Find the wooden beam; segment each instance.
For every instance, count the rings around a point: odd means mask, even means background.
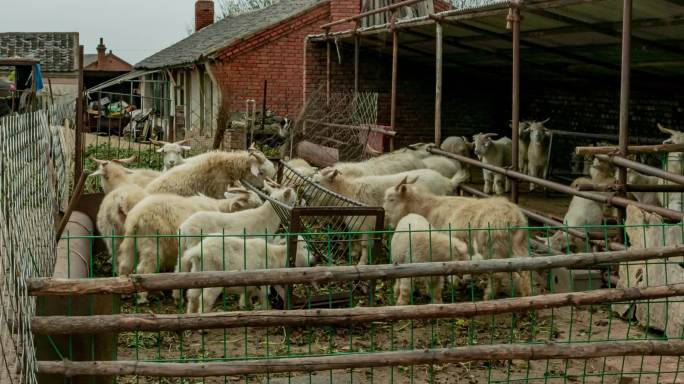
[[[33,296],[58,296],[100,294],[129,294],[146,291],[215,287],[227,287],[339,282],[433,276],[446,276],[458,274],[485,274],[501,272],[532,271],[564,267],[582,267],[640,260],[659,259],[684,254],[684,245],[669,246],[645,249],[602,252],[598,253],[590,252],[539,258],[533,257],[523,257],[469,261],[431,262],[424,263],[321,267],[273,269],[260,270],[143,274],[135,274],[123,277],[75,279],[33,278],[27,280],[28,293]],[[567,187],[574,194],[586,196],[591,192],[579,192]]]
[[[566,342],[555,343],[550,341],[536,344],[507,344],[473,345],[462,347],[367,353],[342,354],[327,356],[261,359],[215,362],[183,363],[168,363],[133,361],[38,361],[36,365],[38,374],[62,375],[67,377],[84,375],[99,376],[117,376],[132,375],[154,377],[191,377],[232,376],[254,374],[325,371],[342,369],[452,363],[478,361],[510,360],[585,359],[618,356],[673,356],[678,357],[684,355],[684,340],[639,340],[637,341],[609,341],[571,344]]]
[[[31,328],[34,334],[49,335],[95,334],[101,332],[166,331],[175,332],[188,330],[219,329],[246,327],[310,327],[333,326],[339,324],[365,324],[373,322],[389,322],[405,320],[423,320],[465,318],[574,306],[580,306],[639,300],[651,300],[684,295],[684,283],[651,287],[618,289],[600,289],[591,291],[548,294],[533,296],[484,301],[441,304],[323,309],[238,311],[185,314],[126,314],[79,316],[39,316],[32,319]]]

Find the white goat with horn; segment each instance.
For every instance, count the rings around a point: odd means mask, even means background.
[[[172,143],[164,141],[150,140],[151,143],[161,147],[156,151],[163,155],[163,171],[167,171],[177,165],[184,164],[184,159],[183,154],[191,149],[191,146],[185,145],[193,139],[187,138],[186,139]]]

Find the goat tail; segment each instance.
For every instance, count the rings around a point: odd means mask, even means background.
[[[119,246],[118,258],[114,261],[116,261],[117,272],[119,276],[126,276],[132,273],[134,268],[135,252],[135,237],[125,237]]]
[[[525,257],[529,255],[527,243],[528,237],[528,230],[526,229],[520,228],[513,230],[511,242],[512,254],[513,257]]]
[[[193,269],[192,267],[200,264],[200,259],[202,252],[201,246],[202,245],[198,244],[186,250],[181,258],[180,263],[179,272],[189,272]]]
[[[469,172],[462,168],[460,168],[452,178],[451,181],[452,187],[455,189],[465,182],[470,178],[470,176]]]

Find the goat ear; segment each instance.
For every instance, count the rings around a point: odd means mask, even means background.
[[[251,174],[255,176],[259,176],[259,165],[257,159],[250,161],[250,170]]]
[[[191,150],[191,146],[182,145],[181,148],[183,151],[187,151]]]
[[[180,141],[174,142],[173,144],[181,145],[188,144],[192,142],[192,138],[186,138]]]
[[[254,142],[253,141],[248,149],[249,152],[253,152],[258,150],[257,149]]]
[[[672,139],[670,138],[669,138],[665,140],[664,139],[663,144],[672,144],[674,143]]]
[[[88,177],[99,176],[104,175],[104,169],[101,167],[100,166],[97,170],[89,174]]]
[[[231,203],[229,208],[230,212],[235,212],[240,210],[243,209],[244,205],[244,201],[241,199],[239,199]]]
[[[261,154],[256,151],[252,151],[254,152],[250,152],[250,156],[254,157],[258,162],[259,164],[263,164],[265,161],[265,159],[262,154]]]
[[[150,139],[150,142],[155,145],[160,146],[162,146],[169,143],[166,142],[164,141],[161,141]]]
[[[331,179],[329,180],[334,180],[337,176],[341,174],[341,171],[337,170],[338,169],[333,169],[333,170],[330,174],[329,178]]]
[[[408,180],[408,176],[406,176],[395,186],[395,190],[400,190],[400,188],[406,184]]]
[[[419,178],[419,176],[415,176],[415,178],[410,181],[406,181],[405,184],[415,184]]]
[[[165,152],[164,148],[160,148],[155,151],[158,153],[164,154],[163,153]]]
[[[540,122],[542,124],[543,124],[547,123],[550,119],[550,117]]]

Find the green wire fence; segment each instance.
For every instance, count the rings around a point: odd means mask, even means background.
[[[205,234],[192,272],[184,275],[159,274],[117,277],[108,255],[99,251],[102,241],[121,242],[124,236],[63,236],[63,243],[87,242],[90,252],[91,267],[88,281],[34,281],[28,285],[33,295],[76,293],[126,293],[119,305],[104,311],[94,305],[86,316],[72,316],[68,307],[63,316],[35,318],[33,332],[48,338],[67,337],[66,349],[52,343],[62,361],[39,361],[39,371],[69,375],[91,374],[90,382],[101,382],[105,376],[118,383],[179,382],[318,383],[680,383],[684,378],[681,356],[684,346],[684,247],[670,245],[684,243],[681,224],[658,224],[599,227],[607,238],[624,228],[633,246],[644,244],[645,250],[595,253],[587,242],[583,253],[552,256],[533,246],[535,236],[549,236],[558,229],[549,227],[527,227],[530,258],[520,259],[520,267],[505,265],[515,261],[470,261],[438,263],[428,260],[413,260],[413,245],[407,250],[413,270],[391,259],[393,231],[382,232],[386,241],[384,254],[373,255],[376,265],[355,267],[352,247],[355,232],[326,232],[279,235],[328,237],[331,249],[346,244],[348,259],[323,258],[318,266],[274,269],[287,241],[266,242],[270,236],[241,234]],[[79,366],[75,361],[78,333],[97,337],[96,330],[119,334],[109,359],[92,366]],[[276,290],[256,290],[259,301],[239,303],[239,294],[251,296],[254,290],[241,285],[261,281],[289,281],[298,281],[281,298]],[[186,295],[176,302],[165,288],[174,284],[201,290],[199,313],[187,313]],[[413,273],[409,307],[397,306],[393,280],[381,276],[408,276]],[[516,297],[512,274],[519,268],[536,270],[530,277],[533,299]],[[436,231],[467,239],[479,231],[510,231],[521,228],[468,228],[424,231],[431,240]],[[435,304],[433,285],[424,284],[431,274],[444,274],[443,305]],[[493,300],[483,301],[483,289],[489,279],[499,277],[506,285]],[[136,305],[135,291],[152,287],[162,290],[151,295],[150,304]],[[214,302],[202,300],[216,284],[226,286]],[[135,240],[172,238],[180,243],[181,235],[138,235]],[[447,274],[454,271],[475,271],[481,267],[508,272]],[[311,249],[300,247],[306,265],[315,263]],[[576,229],[596,233],[597,226]],[[89,360],[98,360],[94,348]]]

